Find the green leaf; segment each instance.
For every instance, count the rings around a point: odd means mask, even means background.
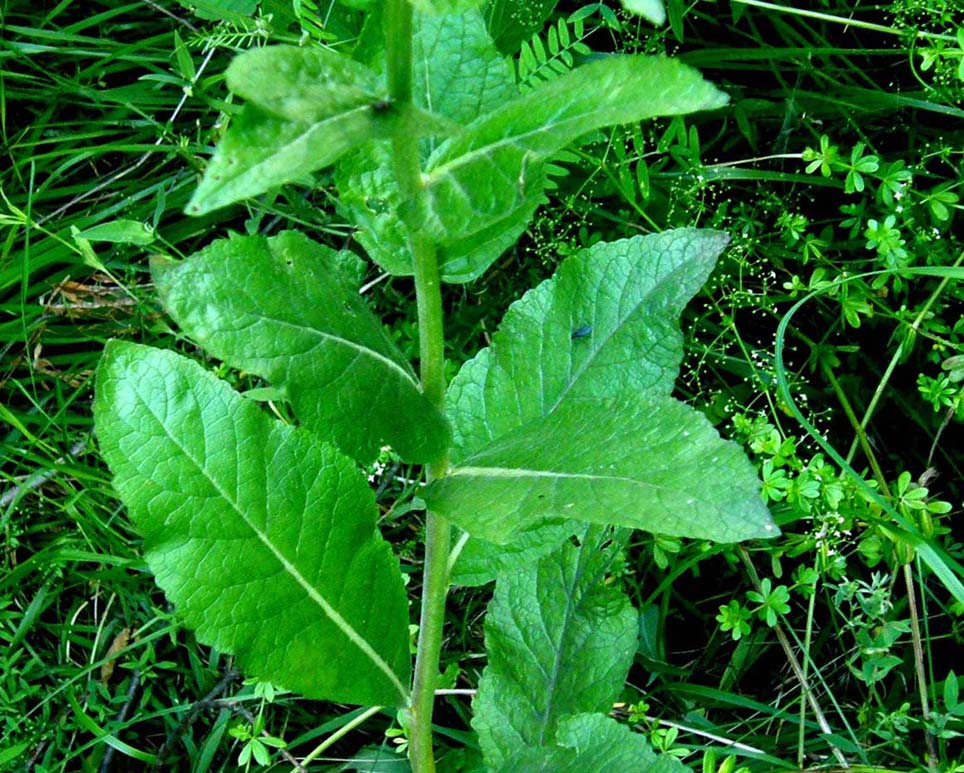
[[[504,573],[515,571],[519,568],[529,566],[557,548],[566,539],[584,527],[576,521],[569,520],[558,524],[549,524],[532,530],[517,532],[511,545],[500,545],[476,538],[468,539],[458,556],[450,575],[450,582],[455,585],[468,586],[479,586],[491,582]]]
[[[490,346],[464,365],[448,389],[446,410],[453,423],[455,446],[451,458],[457,462],[508,432],[545,415],[567,401],[635,394],[670,395],[683,357],[683,340],[677,320],[686,304],[707,279],[729,238],[724,233],[710,230],[680,229],[592,246],[563,261],[553,278],[537,286],[509,308]],[[589,334],[573,339],[573,332],[589,326]]]
[[[485,15],[489,32],[495,44],[505,56],[515,55],[523,41],[527,41],[535,34],[540,32],[557,4],[559,0],[491,0],[486,8]]]
[[[161,587],[202,642],[235,655],[243,671],[314,698],[361,704],[404,705],[410,669],[407,604],[397,560],[375,529],[377,510],[366,480],[351,460],[307,431],[279,424],[194,362],[171,352],[115,341],[108,344],[98,371],[94,416],[102,453],[114,475],[114,484],[143,538],[147,562]]]
[[[693,69],[671,59],[639,56],[612,56],[586,65],[532,89],[523,96],[482,117],[440,146],[430,159],[424,179],[425,190],[417,216],[422,227],[442,245],[465,240],[531,206],[533,201],[543,194],[545,162],[572,141],[594,129],[659,116],[678,114],[724,106],[728,97],[707,82]],[[474,270],[476,275],[486,268],[477,261]]]
[[[378,76],[361,63],[327,49],[275,46],[246,52],[233,61],[226,72],[229,88],[250,103],[234,118],[188,207],[189,214],[201,214],[265,191],[280,184],[304,179],[308,174],[329,165],[353,147],[386,136],[399,120],[418,126],[419,131],[438,130],[437,122],[423,113],[396,108],[379,97],[385,93]]]
[[[611,718],[599,713],[585,713],[562,718],[559,722],[554,746],[528,749],[511,757],[503,767],[503,771],[525,771],[529,773],[586,773],[590,771],[618,771],[622,773],[687,773],[688,769],[677,759],[670,755],[656,755],[646,738]]]
[[[546,416],[508,433],[460,463],[426,489],[423,496],[431,510],[452,520],[472,535],[496,543],[508,543],[517,530],[564,518],[630,527],[672,535],[728,542],[777,536],[778,532],[763,502],[756,472],[737,444],[722,440],[704,415],[668,396],[567,400]]]
[[[139,246],[145,246],[151,244],[156,238],[155,229],[146,223],[139,221],[120,219],[99,224],[79,231],[75,236],[87,240],[114,243],[133,244]]]
[[[190,8],[198,18],[213,21],[227,21],[237,23],[242,23],[256,11],[258,5],[257,0],[192,0],[186,3],[182,0],[180,4],[185,7]]]
[[[322,48],[307,48],[283,45],[249,50],[235,58],[226,71],[227,85],[232,91],[271,115],[296,122],[311,123],[375,103],[383,92],[376,73],[345,55]]]
[[[163,304],[185,332],[216,356],[233,366],[266,378],[273,386],[285,389],[297,415],[306,427],[337,441],[340,447],[358,460],[370,461],[382,445],[391,444],[407,461],[432,461],[447,447],[449,434],[445,419],[422,394],[414,371],[351,284],[340,278],[338,253],[290,230],[273,237],[237,236],[215,242],[181,263],[154,261],[153,272]]]
[[[415,79],[412,87],[417,105],[457,124],[464,124],[518,96],[518,90],[510,65],[495,48],[488,36],[481,16],[477,11],[455,16],[416,16],[413,46]],[[395,180],[388,142],[367,143],[345,156],[336,168],[336,180],[341,202],[354,222],[361,228],[358,238],[370,256],[387,271],[396,275],[411,275],[413,271],[405,230],[399,216],[401,197]],[[494,228],[468,244],[450,244],[438,251],[442,277],[450,281],[470,250],[483,252],[490,263],[518,237],[518,230],[507,233]],[[435,149],[434,140],[426,139],[421,146],[423,161]]]
[[[189,215],[201,215],[230,204],[262,193],[281,184],[302,180],[309,174],[333,163],[348,150],[371,139],[388,135],[393,115],[380,113],[367,104],[337,114],[309,122],[296,122],[278,118],[251,105],[247,105],[233,120],[227,132],[219,143],[200,183],[186,209]]]
[[[603,583],[617,545],[605,547],[606,529],[588,528],[580,549],[568,543],[551,555],[511,575],[500,577],[484,623],[488,660],[473,704],[475,715],[473,721],[487,765],[496,770],[530,770],[504,765],[507,759],[526,748],[551,745],[559,720],[570,714],[608,711],[622,688],[636,648],[636,615],[626,596]]]
[[[622,5],[625,10],[633,14],[640,16],[656,26],[662,26],[666,21],[666,12],[662,0],[621,0]]]
[[[477,7],[483,4],[484,0],[411,0],[412,5],[419,11],[426,14],[438,15],[441,14],[459,14]]]

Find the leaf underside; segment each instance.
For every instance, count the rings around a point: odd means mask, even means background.
[[[370,461],[386,443],[410,461],[431,461],[448,446],[449,433],[444,416],[424,397],[412,368],[347,278],[343,279],[340,254],[292,230],[273,237],[236,236],[218,241],[180,263],[154,261],[153,272],[164,306],[187,334],[232,366],[263,377],[276,387],[283,388],[302,424],[327,438],[333,438],[345,452],[362,462]]]
[[[407,603],[397,560],[375,528],[377,509],[366,479],[351,460],[307,431],[282,425],[192,361],[171,352],[115,341],[108,344],[98,372],[94,414],[102,453],[114,475],[114,484],[144,540],[145,555],[159,585],[201,641],[236,656],[243,671],[310,697],[361,704],[404,705],[410,670]]]

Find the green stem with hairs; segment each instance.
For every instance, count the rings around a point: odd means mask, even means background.
[[[415,773],[432,773],[435,769],[432,738],[432,720],[436,679],[439,667],[448,579],[448,565],[451,541],[451,527],[446,519],[428,511],[426,518],[425,551],[419,633],[409,718],[409,759]],[[416,203],[423,194],[416,130],[412,123],[412,51],[413,21],[412,8],[407,0],[386,0],[384,11],[384,28],[390,100],[399,122],[391,140],[394,168],[402,200]],[[443,317],[439,271],[435,244],[420,233],[414,222],[406,222],[417,294],[421,388],[434,406],[441,408],[445,394]],[[427,481],[443,476],[448,468],[445,456],[427,466]]]

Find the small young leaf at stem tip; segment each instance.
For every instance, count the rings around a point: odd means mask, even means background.
[[[541,197],[545,183],[544,166],[548,159],[580,136],[604,126],[634,122],[658,116],[675,115],[720,107],[727,103],[728,97],[701,77],[697,71],[677,61],[660,57],[614,55],[589,63],[541,85],[470,124],[465,130],[440,145],[430,158],[425,177],[425,192],[414,214],[425,229],[442,245],[467,239],[529,207]]]
[[[135,344],[110,341],[98,369],[94,413],[97,436],[115,485],[144,541],[146,559],[158,583],[202,642],[237,656],[240,667],[248,673],[310,697],[361,704],[404,705],[407,700],[410,665],[407,602],[397,559],[376,530],[377,509],[371,489],[353,461],[309,432],[277,422],[196,363],[180,355]]]

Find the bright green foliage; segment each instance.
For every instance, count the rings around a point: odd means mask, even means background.
[[[525,771],[529,773],[586,773],[590,771],[619,771],[623,773],[683,773],[687,770],[678,759],[668,754],[656,755],[645,738],[609,717],[599,713],[566,716],[558,722],[553,745],[534,749],[530,748],[512,755],[500,771]]]
[[[308,174],[331,164],[349,149],[376,136],[386,136],[397,116],[394,112],[381,113],[371,107],[378,99],[376,74],[345,56],[324,50],[280,46],[250,51],[234,60],[228,72],[228,82],[232,89],[250,101],[232,121],[187,209],[192,214],[201,214],[263,192],[272,187],[304,178]]]
[[[456,16],[416,16],[414,40],[414,97],[417,105],[457,124],[465,124],[517,97],[518,93],[511,67],[490,41],[481,15],[476,11]],[[361,229],[357,237],[372,259],[393,275],[410,275],[413,271],[406,233],[398,212],[402,202],[393,172],[388,142],[371,142],[346,155],[335,170],[341,201]],[[439,248],[439,260],[446,276],[465,261],[468,250],[490,263],[515,240],[518,233],[502,233],[494,228],[486,240],[476,239],[470,244],[450,244]],[[421,145],[424,161],[435,147],[429,139]],[[530,209],[534,212],[538,202],[533,202]]]
[[[729,238],[724,234],[707,230],[683,229],[602,244],[579,252],[562,263],[553,278],[537,286],[509,308],[490,346],[465,365],[449,387],[446,409],[452,421],[455,444],[452,459],[457,462],[514,429],[546,415],[567,402],[639,394],[668,396],[672,391],[682,357],[682,337],[677,320],[686,303],[704,283]],[[573,331],[590,326],[588,335],[572,338]]]
[[[479,119],[439,147],[429,160],[425,178],[426,189],[416,221],[441,244],[460,243],[488,234],[493,227],[504,227],[506,222],[519,223],[517,235],[526,222],[518,217],[543,193],[545,161],[568,144],[594,128],[637,121],[659,115],[671,115],[724,106],[728,98],[687,66],[669,59],[632,56],[615,56],[585,65],[529,91],[524,96]],[[487,265],[473,258],[465,268],[459,267],[458,281],[467,281],[484,271]]]
[[[372,136],[387,136],[392,116],[379,114],[366,104],[311,122],[296,122],[277,118],[248,104],[232,121],[229,130],[219,144],[202,181],[188,205],[188,213],[200,215],[243,199],[257,195],[284,183],[305,179],[308,174],[334,162],[344,153]]]
[[[192,361],[170,352],[115,341],[108,345],[98,372],[95,417],[102,452],[114,475],[114,483],[144,539],[145,555],[158,583],[202,641],[237,656],[240,668],[305,695],[354,703],[400,705],[406,700],[409,669],[407,606],[397,560],[375,529],[376,508],[365,478],[349,459],[308,432],[279,424]]]
[[[473,9],[483,4],[484,0],[411,0],[412,5],[419,11],[428,14],[456,14]]]
[[[633,398],[567,400],[549,414],[501,437],[452,469],[448,475],[432,483],[423,495],[430,508],[452,520],[475,537],[498,543],[509,542],[517,529],[534,527],[547,520],[568,517],[671,534],[730,542],[778,534],[763,502],[756,473],[738,445],[722,440],[703,414],[668,397]]]
[[[249,50],[232,61],[226,72],[227,85],[232,91],[271,115],[296,122],[311,122],[334,116],[371,103],[384,93],[376,74],[359,62],[324,48],[308,48],[280,45]]]
[[[604,546],[605,530],[594,527],[584,531],[581,548],[568,544],[535,564],[500,579],[486,617],[485,631],[488,660],[474,703],[474,723],[487,765],[494,770],[524,770],[506,764],[507,760],[527,748],[551,747],[559,721],[568,716],[588,712],[608,712],[621,689],[636,648],[637,618],[626,596],[602,583],[612,561],[615,545]]]
[[[629,501],[620,523],[675,534],[731,540],[772,525],[757,495],[756,477],[734,446],[722,442],[700,415],[662,399],[671,393],[682,357],[682,337],[676,320],[689,299],[705,281],[728,237],[708,230],[680,230],[593,246],[567,259],[553,276],[510,307],[491,346],[465,365],[449,387],[446,403],[456,440],[451,458],[457,465],[470,464],[463,460],[510,433],[519,432],[519,450],[528,453],[525,427],[538,437],[546,429],[537,421],[562,406],[577,405],[569,412],[581,428],[590,402],[602,414],[592,442],[574,433],[575,427],[552,424],[562,434],[560,448],[568,449],[554,471],[581,476],[548,475],[542,458],[539,475],[521,474],[521,469],[461,477],[451,477],[432,486],[427,495],[473,536],[456,565],[454,581],[466,584],[485,583],[507,570],[538,558],[572,531],[559,518],[593,519],[580,504],[589,491],[603,487],[615,501]],[[713,473],[698,482],[691,474],[677,481],[679,501],[657,510],[646,510],[638,496],[648,474],[642,459],[654,459],[659,468],[664,459],[643,449],[638,457],[629,452],[644,442],[598,401],[630,394],[648,395],[670,415],[684,416],[692,434],[704,438],[707,446],[699,451],[680,435],[677,440],[723,478],[726,464],[735,475],[736,488],[715,487]],[[508,493],[501,507],[477,511],[466,501],[470,479],[492,492]],[[639,403],[628,408],[646,433],[656,426]],[[696,504],[727,512],[721,521],[702,512]],[[617,465],[630,470],[630,478],[611,476]],[[598,513],[610,523],[613,513],[600,503]],[[513,543],[505,547],[484,540],[504,541],[511,530]],[[603,426],[612,426],[613,437],[599,437]],[[626,451],[613,442],[628,435]],[[589,334],[574,338],[572,333],[588,326]],[[669,437],[685,428],[671,426]],[[586,468],[575,467],[586,454]],[[544,447],[543,438],[537,437],[535,448]],[[531,530],[551,518],[545,529]],[[694,494],[702,486],[706,500]],[[529,517],[515,520],[523,509]],[[678,506],[693,498],[693,506]]]
[[[273,386],[284,389],[302,423],[326,438],[334,437],[342,449],[359,460],[370,461],[382,445],[390,444],[408,461],[430,461],[443,453],[450,435],[444,417],[423,396],[411,367],[354,288],[340,276],[337,253],[291,230],[270,238],[234,236],[219,240],[182,263],[154,262],[154,277],[166,308],[186,333],[234,367],[265,377]]]

